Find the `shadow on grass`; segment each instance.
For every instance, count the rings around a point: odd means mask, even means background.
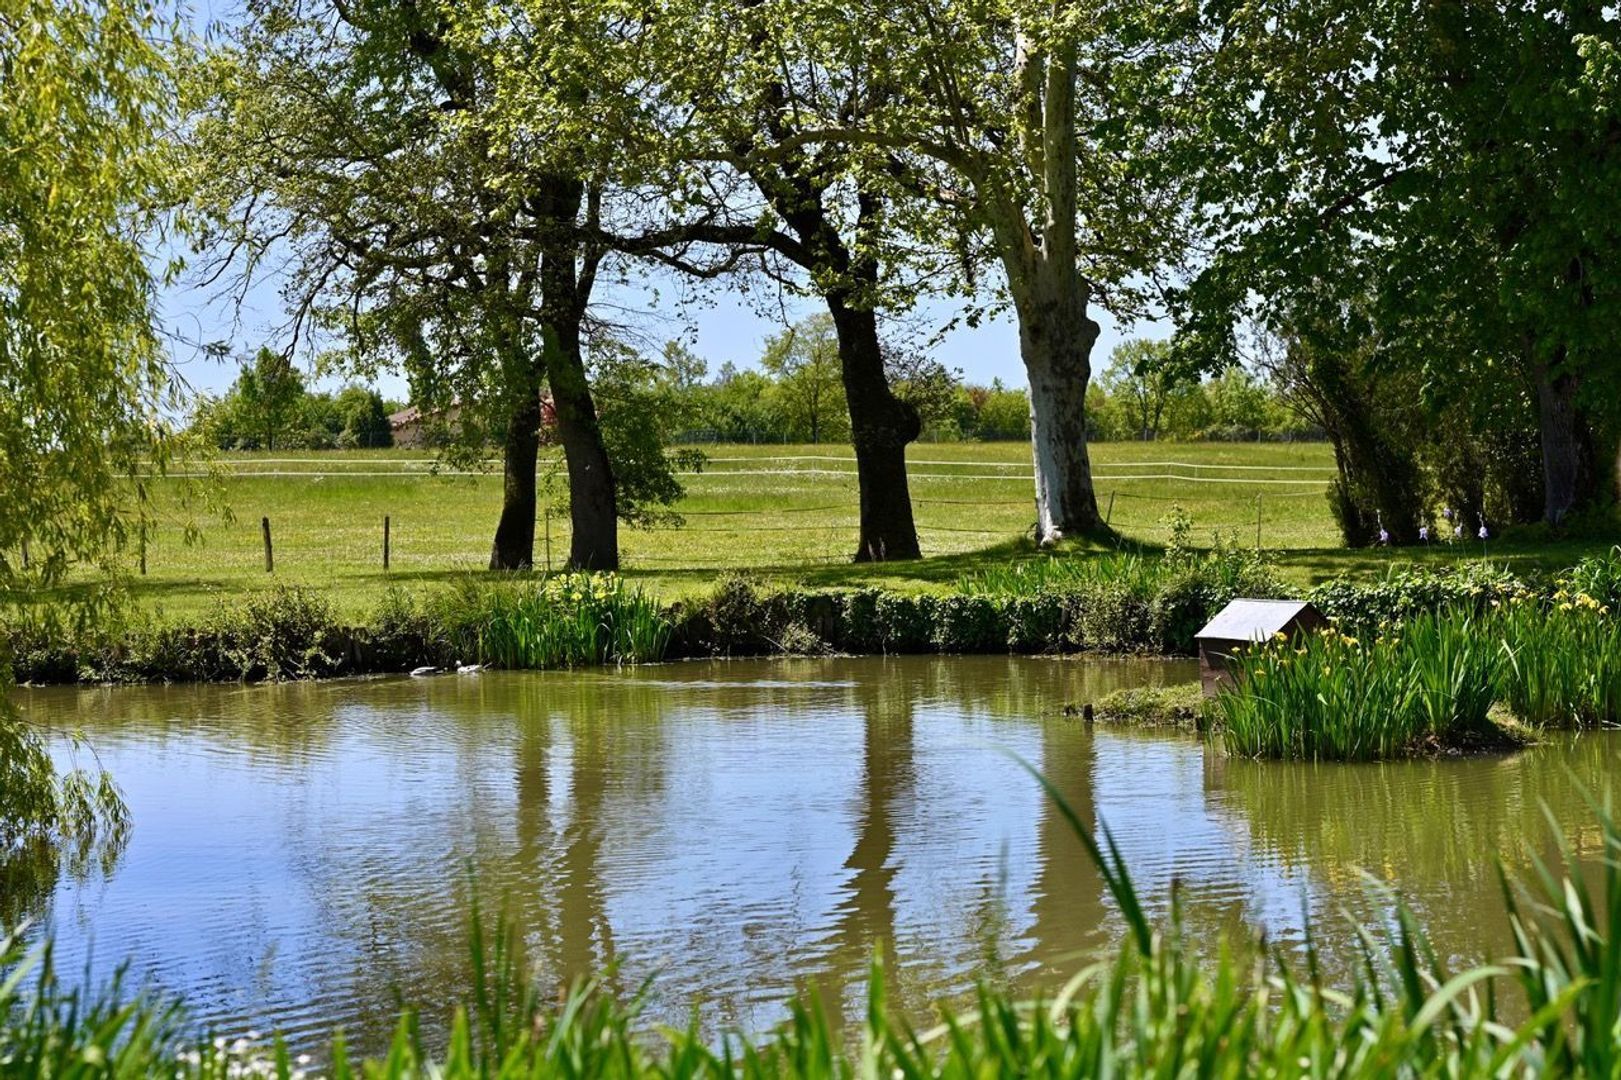
[[[1572,566],[1584,556],[1603,553],[1614,543],[1614,539],[1545,539],[1532,536],[1517,537],[1512,535],[1502,540],[1492,540],[1483,545],[1479,541],[1392,548],[1336,548],[1288,549],[1271,553],[1287,576],[1303,584],[1314,585],[1339,576],[1363,580],[1381,577],[1393,571],[1420,568],[1437,569],[1485,561],[1496,566],[1504,566],[1519,574],[1556,572]]]
[[[964,576],[990,568],[1047,557],[1082,557],[1124,552],[1148,555],[1162,554],[1164,546],[1115,534],[1108,539],[1067,540],[1052,548],[1041,548],[1028,537],[1000,542],[974,550],[901,561],[867,562],[844,561],[811,565],[803,563],[781,563],[751,566],[737,569],[765,580],[791,582],[811,586],[856,588],[873,585],[917,584],[921,586],[954,584]],[[712,567],[674,568],[659,566],[638,566],[633,563],[622,572],[626,578],[707,585],[728,569]]]

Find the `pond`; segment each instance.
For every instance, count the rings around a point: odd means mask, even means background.
[[[1350,766],[1281,765],[1232,760],[1188,735],[1088,728],[1063,710],[1119,687],[1193,679],[1191,662],[949,657],[713,662],[573,673],[509,673],[276,685],[22,690],[18,696],[32,721],[81,732],[124,789],[135,823],[127,848],[111,868],[67,868],[30,899],[38,933],[54,934],[59,971],[105,974],[127,959],[132,979],[184,998],[200,1025],[220,1033],[281,1030],[299,1047],[318,1048],[337,1024],[360,1049],[377,1049],[392,1027],[399,999],[440,1005],[466,985],[469,896],[514,920],[538,975],[550,983],[601,971],[627,993],[651,978],[647,1020],[761,1031],[781,1019],[788,996],[811,987],[857,1016],[873,951],[885,951],[892,1000],[922,1021],[938,999],[960,999],[979,979],[1050,988],[1119,938],[1120,924],[1078,843],[1009,751],[1044,769],[1088,821],[1107,823],[1143,892],[1161,914],[1177,881],[1197,940],[1248,927],[1297,946],[1306,912],[1336,967],[1352,956],[1347,912],[1388,923],[1391,908],[1361,873],[1399,884],[1445,956],[1472,960],[1507,943],[1492,859],[1523,865],[1548,848],[1542,801],[1579,841],[1594,842],[1579,782],[1600,791],[1621,747],[1616,733],[1556,740],[1514,756]]]

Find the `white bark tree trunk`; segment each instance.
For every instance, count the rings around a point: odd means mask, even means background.
[[[1066,535],[1095,533],[1101,528],[1087,445],[1086,394],[1090,376],[1090,354],[1101,328],[1088,316],[1077,274],[1059,267],[1043,267],[1047,287],[1033,290],[1017,305],[1020,329],[1020,350],[1030,384],[1031,430],[1035,477],[1038,541],[1048,544]]]
[[[1090,289],[1078,265],[1077,137],[1075,107],[1076,52],[1071,45],[1048,54],[1021,35],[1019,42],[1019,83],[1025,121],[1024,164],[1040,183],[1042,198],[1034,228],[1020,204],[998,188],[988,202],[1018,316],[1021,354],[1030,384],[1031,420],[1039,542],[1050,543],[1066,535],[1101,532],[1087,446],[1086,393],[1091,373],[1090,354],[1101,329],[1087,312]]]

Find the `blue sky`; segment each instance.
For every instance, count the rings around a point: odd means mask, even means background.
[[[741,368],[756,367],[766,339],[790,321],[821,310],[813,300],[795,300],[769,305],[730,289],[712,288],[699,295],[671,274],[651,277],[643,285],[598,288],[605,316],[628,326],[650,352],[667,339],[682,337],[708,362],[711,376],[728,360]],[[229,341],[234,356],[251,354],[261,344],[284,347],[286,314],[273,281],[255,282],[241,311],[183,283],[170,289],[162,299],[164,320],[176,337],[173,354],[182,377],[197,391],[221,392],[236,378],[235,359],[222,362],[202,355],[197,343]],[[997,377],[1009,386],[1025,386],[1026,377],[1018,355],[1017,332],[1009,315],[971,328],[961,325],[945,333],[933,350],[935,357],[971,382],[986,383]],[[930,336],[951,322],[958,310],[946,301],[925,302],[915,318],[915,331]],[[1094,370],[1100,370],[1113,347],[1134,331],[1124,331],[1103,313],[1095,311],[1104,329],[1093,356]],[[385,396],[403,399],[408,395],[403,377],[385,375],[378,386]],[[1151,324],[1136,327],[1136,335],[1161,337],[1164,331]]]
[[[596,295],[606,316],[630,326],[648,352],[679,336],[708,361],[711,376],[727,361],[741,368],[756,367],[766,339],[792,321],[822,310],[814,300],[801,300],[773,306],[752,301],[734,289],[711,287],[694,297],[691,286],[671,272],[659,271],[632,286],[599,284]],[[195,391],[219,393],[237,377],[236,356],[252,354],[261,344],[284,347],[286,315],[273,280],[255,281],[241,310],[213,300],[210,295],[183,283],[168,290],[161,298],[162,317],[176,340],[171,353],[181,376]],[[1008,386],[1024,387],[1028,382],[1018,355],[1017,332],[1010,314],[972,328],[960,325],[941,336],[932,349],[934,357],[972,383],[987,383],[999,377]],[[181,14],[202,40],[212,38],[244,18],[241,0],[179,0]],[[1092,357],[1094,373],[1101,371],[1113,347],[1130,336],[1166,337],[1169,328],[1153,322],[1122,328],[1100,309],[1093,311],[1103,330]],[[951,302],[924,302],[907,328],[925,337],[936,335],[960,313]],[[403,400],[409,395],[403,377],[385,374],[378,382],[384,396]],[[232,358],[222,362],[202,354],[200,344],[221,341],[230,343]],[[317,385],[330,387],[341,380],[327,378]]]

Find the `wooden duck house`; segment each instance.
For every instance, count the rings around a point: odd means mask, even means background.
[[[1315,607],[1304,601],[1290,600],[1234,599],[1195,635],[1200,659],[1201,682],[1204,694],[1211,697],[1224,680],[1230,680],[1233,657],[1238,651],[1255,644],[1266,642],[1281,633],[1290,638],[1325,628],[1329,622]]]

